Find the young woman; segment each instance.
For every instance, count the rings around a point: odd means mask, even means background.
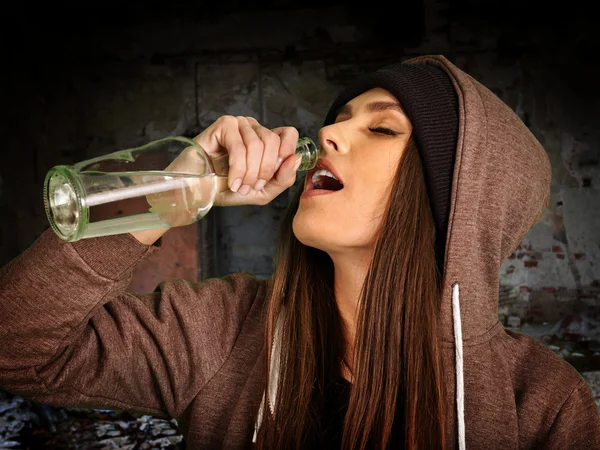
[[[550,162],[542,147],[515,114],[490,91],[441,56],[424,56],[384,68],[357,80],[335,99],[319,135],[323,151],[318,167],[308,172],[284,219],[273,276],[266,282],[242,273],[196,283],[183,280],[164,281],[153,294],[124,293],[136,263],[159,249],[164,229],[63,243],[50,230],[0,271],[0,387],[50,405],[127,409],[177,419],[190,449],[219,448],[400,448],[421,449],[487,448],[600,449],[600,417],[589,387],[576,370],[532,337],[504,329],[497,317],[499,268],[549,205]],[[227,152],[231,168],[228,181],[232,191],[219,196],[216,205],[266,204],[294,183],[297,157],[293,155],[297,133],[293,128],[267,129],[251,118],[223,117],[195,139],[213,156]]]

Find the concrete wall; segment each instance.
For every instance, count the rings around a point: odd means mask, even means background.
[[[599,69],[594,55],[599,47],[593,13],[565,4],[554,12],[545,3],[516,1],[428,0],[402,3],[400,12],[367,4],[360,9],[320,2],[296,4],[291,0],[272,2],[266,11],[250,11],[253,3],[224,1],[211,4],[174,0],[160,12],[151,13],[146,6],[116,9],[74,10],[40,10],[40,5],[12,16],[5,4],[1,43],[4,69],[0,73],[2,148],[0,170],[0,266],[24,250],[48,227],[42,203],[42,181],[53,165],[69,164],[121,148],[137,146],[167,135],[195,136],[221,114],[253,115],[266,126],[295,125],[303,135],[315,136],[327,107],[342,85],[356,74],[415,55],[440,52],[492,89],[518,113],[547,150],[553,165],[552,199],[541,223],[532,230],[501,268],[499,317],[509,326],[536,336],[580,370],[600,403],[600,188]],[[162,280],[176,278],[197,279],[245,270],[264,278],[270,274],[277,229],[290,195],[285,193],[266,207],[216,208],[198,224],[171,230],[165,237],[165,251],[138,266],[130,291],[150,291]],[[114,417],[111,425],[97,423],[84,428],[76,415],[29,403],[0,391],[0,445],[4,442],[28,442],[36,448],[83,447],[101,439],[105,449],[138,442],[144,449],[171,441],[169,448],[183,448],[171,424],[146,416],[137,419]],[[56,428],[46,422],[57,416]]]
[[[476,2],[418,1],[402,19],[334,5],[318,9],[296,9],[220,14],[213,17],[177,12],[161,15],[132,14],[124,18],[108,12],[83,21],[22,22],[32,33],[6,34],[7,56],[12,69],[4,74],[4,148],[0,187],[0,205],[2,212],[0,262],[4,263],[28,246],[47,226],[41,198],[43,176],[52,165],[68,164],[120,148],[139,145],[166,135],[195,135],[222,114],[253,115],[266,126],[295,125],[303,135],[315,136],[327,107],[342,85],[355,75],[392,61],[428,53],[442,53],[493,90],[519,114],[546,148],[553,164],[552,200],[542,222],[529,233],[518,250],[502,265],[499,315],[516,327],[519,322],[554,323],[566,314],[583,311],[593,319],[600,309],[600,188],[598,110],[600,96],[594,90],[598,69],[584,57],[594,49],[593,28],[584,15],[542,18],[510,1],[478,12]],[[270,275],[277,227],[289,198],[286,193],[267,206],[214,209],[201,223],[168,233],[173,253],[138,270],[136,289],[152,288],[161,280],[177,276],[196,278],[246,270],[263,277]],[[185,269],[173,271],[176,263]]]

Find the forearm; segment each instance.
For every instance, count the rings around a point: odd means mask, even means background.
[[[46,362],[57,350],[62,342],[78,327],[93,308],[112,295],[120,288],[125,289],[124,281],[134,266],[149,250],[129,238],[117,237],[95,238],[72,244],[60,241],[48,229],[34,244],[0,270],[0,364],[0,368],[32,367]]]
[[[131,232],[130,234],[134,237],[141,243],[147,245],[152,245],[162,237],[166,232],[170,230],[170,228],[161,228],[159,229],[155,229],[140,231]]]

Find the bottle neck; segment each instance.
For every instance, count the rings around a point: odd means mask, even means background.
[[[318,159],[320,155],[320,150],[317,146],[313,140],[307,137],[303,137],[298,140],[296,150],[296,154],[300,154],[302,156],[302,160],[300,165],[297,171],[306,171],[311,169],[315,167]]]

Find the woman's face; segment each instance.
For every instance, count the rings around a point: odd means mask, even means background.
[[[307,173],[304,189],[293,223],[294,234],[303,244],[320,249],[330,254],[367,249],[371,249],[387,203],[399,161],[412,132],[412,126],[395,96],[381,88],[374,88],[352,99],[339,113],[334,123],[322,128],[318,134],[323,153],[316,168]],[[332,180],[326,170],[340,181]]]

